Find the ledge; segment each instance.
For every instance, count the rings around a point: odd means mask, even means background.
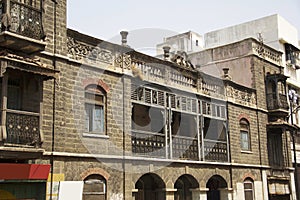
[[[87,133],[83,133],[82,137],[85,138],[94,138],[105,139],[109,139],[109,136],[108,135],[94,134]]]
[[[248,154],[253,154],[253,152],[251,151],[241,150],[241,153]]]

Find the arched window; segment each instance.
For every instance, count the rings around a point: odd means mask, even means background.
[[[100,134],[105,134],[105,113],[106,97],[105,93],[102,89],[102,88],[96,85],[90,85],[85,88],[85,130],[87,133]]]
[[[253,180],[249,178],[247,178],[246,180],[245,178],[244,185],[244,192],[245,200],[254,200],[254,193]]]
[[[241,145],[241,149],[245,151],[250,151],[251,149],[250,137],[250,133],[249,122],[245,119],[241,119],[240,122],[240,133]]]
[[[89,176],[84,180],[83,196],[83,200],[96,200],[94,199],[101,200],[106,200],[106,182],[105,178],[100,175],[94,174]]]

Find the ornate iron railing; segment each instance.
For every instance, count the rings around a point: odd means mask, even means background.
[[[216,141],[204,139],[204,157],[206,161],[219,161],[228,162],[228,156],[227,147],[227,143],[222,141]]]
[[[7,136],[6,143],[13,144],[17,144],[31,146],[39,146],[41,142],[39,124],[39,114],[13,110],[8,110],[6,114],[6,126]]]
[[[177,158],[181,159],[198,160],[199,160],[198,149],[198,142],[197,138],[188,137],[180,136],[173,136],[172,139],[172,147],[173,159],[177,159]]]
[[[287,99],[287,96],[283,94],[279,94],[279,98],[278,99],[275,93],[269,93],[271,94],[267,94],[267,105],[269,110],[282,109],[283,109],[287,110],[289,107]]]
[[[151,157],[166,157],[165,152],[165,136],[164,134],[148,132],[137,130],[132,130],[132,137],[131,135],[132,143],[132,153],[136,154],[140,156]]]
[[[40,8],[37,8],[37,3],[33,3],[29,4],[27,1],[23,3],[13,0],[5,0],[7,1],[2,0],[0,3],[0,13],[2,17],[1,30],[4,31],[8,31],[27,37],[39,40],[44,37],[44,33],[42,23],[42,12]]]

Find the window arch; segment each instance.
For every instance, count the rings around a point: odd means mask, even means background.
[[[92,200],[96,199],[101,200],[106,200],[106,190],[107,192],[106,184],[107,186],[106,181],[104,177],[100,175],[96,174],[92,174],[84,179],[83,198],[83,200]]]
[[[245,200],[254,200],[254,183],[252,179],[250,178],[246,178],[244,181],[244,192]]]
[[[250,126],[248,120],[247,120],[244,118],[240,120],[240,135],[241,145],[241,149],[245,151],[249,151],[251,150],[250,135]]]
[[[106,94],[105,92],[100,86],[92,84],[93,85],[88,85],[85,89],[85,132],[89,133],[98,134],[105,134],[105,123],[106,119],[105,115],[106,105]]]

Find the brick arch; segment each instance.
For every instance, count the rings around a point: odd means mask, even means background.
[[[240,114],[238,118],[240,122],[241,119],[246,119],[250,124],[250,119],[249,115],[243,113],[241,114]]]
[[[248,178],[252,179],[254,182],[256,180],[255,176],[251,173],[245,173],[242,178],[242,181],[244,181]]]
[[[107,93],[111,90],[110,89],[109,87],[103,80],[95,78],[86,78],[88,79],[84,79],[82,82],[83,87],[85,88],[89,85],[96,85],[100,87]]]
[[[196,177],[191,174],[188,174],[187,173],[179,175],[174,183],[174,188],[175,186],[175,182],[176,184],[177,180],[184,178],[185,178],[190,181],[191,185],[192,183],[192,188],[200,188],[200,184]]]
[[[229,186],[230,184],[230,178],[229,173],[227,173],[223,171],[219,171],[217,172],[213,172],[209,173],[209,172],[204,176],[201,182],[201,185],[203,182],[206,186],[206,184],[209,180],[211,177],[215,176],[219,176],[223,178]]]
[[[93,174],[97,174],[102,176],[107,180],[109,179],[110,175],[110,174],[103,169],[101,168],[91,168],[87,170],[82,173],[81,174],[80,176],[82,180],[86,179],[89,176]]]
[[[135,184],[143,177],[150,175],[150,176],[154,177],[155,180],[159,182],[166,187],[166,183],[162,176],[159,175],[159,174],[151,172],[147,173],[146,173],[135,177],[133,181],[134,183],[134,187],[135,189]]]

